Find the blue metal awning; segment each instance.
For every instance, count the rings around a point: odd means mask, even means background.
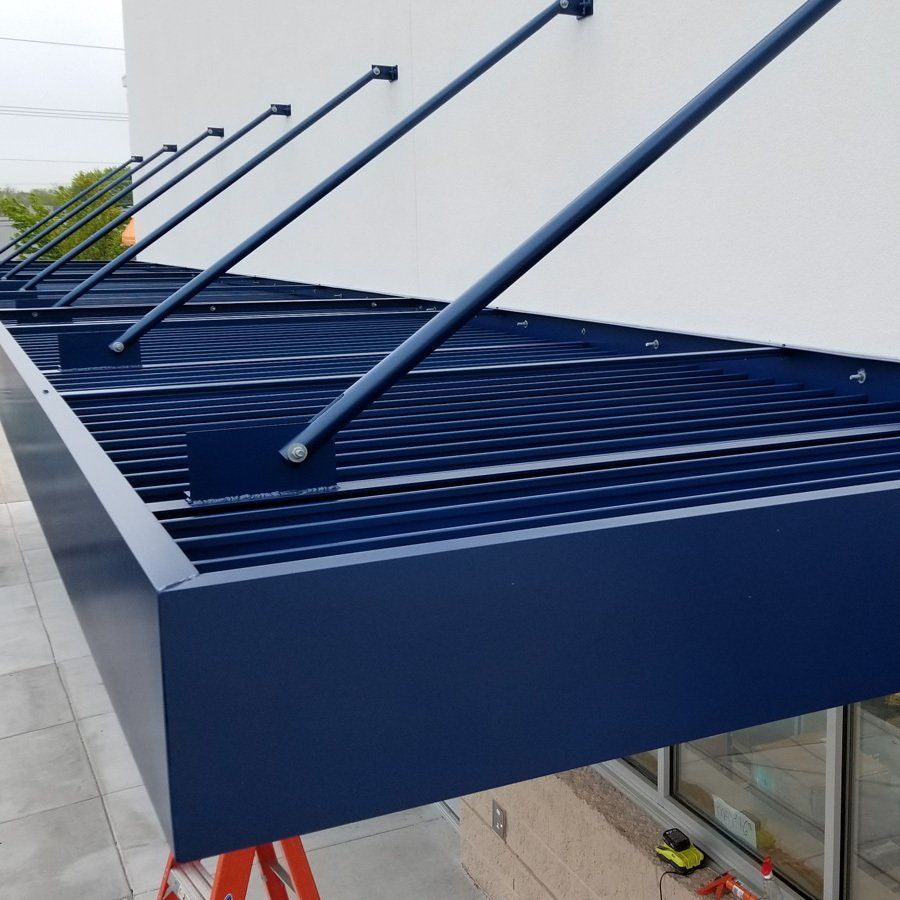
[[[2,420],[59,567],[167,833],[180,858],[194,858],[663,745],[890,692],[900,677],[889,657],[872,651],[893,628],[885,610],[900,573],[896,552],[900,471],[900,367],[891,363],[536,315],[486,309],[339,433],[335,445],[337,488],[304,495],[203,502],[189,458],[189,445],[215,433],[225,477],[241,478],[229,465],[228,429],[292,433],[439,311],[435,302],[229,276],[143,337],[139,359],[105,367],[94,351],[134,316],[144,291],[164,294],[193,273],[132,264],[124,267],[85,305],[63,310],[1,308]],[[41,296],[51,301],[70,288],[48,279]],[[718,650],[713,634],[726,635],[734,655]]]

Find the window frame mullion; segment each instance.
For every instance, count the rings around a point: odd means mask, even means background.
[[[847,744],[849,707],[838,707],[827,710],[826,718],[825,817],[823,875],[823,900],[842,900],[846,897],[844,872],[846,855],[846,829],[847,769],[848,753]]]

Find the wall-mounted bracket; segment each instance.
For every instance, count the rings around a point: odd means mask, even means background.
[[[271,104],[271,111],[273,115],[291,116],[292,108],[291,104]]]
[[[399,76],[399,67],[396,65],[391,66],[385,65],[379,65],[377,64],[372,66],[372,74],[374,79],[391,81],[392,82],[397,80]]]
[[[27,284],[27,280],[17,279],[10,280],[0,280],[0,297],[6,297],[8,298],[16,292],[20,291]]]
[[[288,440],[301,422],[275,424],[188,432],[186,436],[189,478],[188,499],[192,506],[265,500],[330,492],[337,488],[336,454],[333,442],[323,445],[302,467],[287,461],[274,449]]]
[[[110,339],[116,335],[117,328],[98,326],[88,331],[77,331],[70,333],[62,333],[58,336],[59,356],[59,365],[62,370],[81,369],[126,368],[137,368],[141,366],[140,342],[136,342],[121,353],[114,353],[109,346]]]
[[[207,133],[209,136],[220,137],[224,137],[225,133],[224,128],[220,127],[207,127]]]
[[[580,19],[593,15],[593,0],[559,0],[560,12],[562,14],[575,16]]]
[[[28,290],[21,290],[15,293],[14,298],[14,305],[16,309],[29,309],[48,308],[52,307],[55,301],[54,297],[45,295],[40,296],[37,289],[32,289]]]
[[[64,310],[55,309],[52,305],[31,301],[26,297],[21,301],[17,299],[15,307],[19,311],[15,318],[16,323],[22,325],[29,324],[52,323],[57,324],[71,322],[73,318],[71,313]],[[28,294],[36,293],[36,291],[29,291]]]

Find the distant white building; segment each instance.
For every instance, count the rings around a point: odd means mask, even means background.
[[[10,240],[14,232],[13,226],[10,220],[6,217],[0,216],[0,245],[3,245]]]

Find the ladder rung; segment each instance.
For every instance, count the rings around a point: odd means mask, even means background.
[[[264,873],[271,872],[283,883],[286,888],[292,892],[295,891],[291,877],[281,863],[276,861],[263,866]]]
[[[212,888],[212,876],[200,862],[190,862],[173,867],[169,874],[168,884],[170,888],[180,900],[209,900]]]

